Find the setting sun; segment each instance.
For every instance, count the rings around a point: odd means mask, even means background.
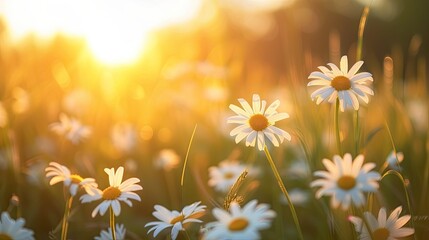
[[[92,1],[78,0],[74,1],[60,0],[40,0],[36,1],[18,0],[0,2],[0,15],[4,16],[12,36],[16,40],[34,32],[39,37],[48,38],[58,33],[84,38],[95,57],[100,61],[107,64],[124,64],[132,62],[141,54],[148,36],[152,31],[168,25],[186,21],[195,16],[200,6],[200,0],[189,0],[129,1]]]

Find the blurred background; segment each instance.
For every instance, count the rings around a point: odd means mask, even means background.
[[[341,55],[349,55],[349,62],[355,62],[358,25],[364,6],[370,6],[363,42],[363,70],[373,73],[376,96],[362,112],[364,137],[359,152],[367,153],[367,160],[382,165],[392,147],[383,125],[385,119],[391,128],[398,149],[405,154],[404,173],[417,215],[428,215],[427,202],[427,150],[428,113],[427,80],[429,49],[429,1],[423,0],[200,0],[93,0],[0,0],[0,195],[0,211],[13,208],[14,216],[24,216],[28,227],[34,229],[37,239],[47,239],[49,232],[54,236],[59,234],[55,230],[63,214],[63,194],[60,186],[49,186],[43,170],[50,161],[56,161],[85,177],[95,177],[102,188],[107,185],[107,175],[102,171],[106,167],[125,166],[125,177],[139,177],[142,181],[142,202],[131,208],[124,207],[118,222],[125,223],[131,239],[150,239],[142,226],[152,219],[153,204],[160,204],[177,209],[198,199],[213,208],[213,202],[222,203],[223,196],[207,186],[208,168],[226,159],[240,160],[260,168],[260,178],[251,178],[246,186],[249,196],[272,204],[276,211],[288,213],[288,208],[278,204],[280,194],[258,186],[275,184],[262,154],[236,143],[229,135],[232,126],[226,126],[226,117],[234,115],[227,107],[241,97],[250,101],[253,92],[270,101],[281,99],[280,111],[287,111],[292,117],[278,124],[294,136],[292,142],[272,151],[290,186],[311,192],[308,186],[311,175],[296,181],[287,169],[297,162],[305,162],[312,171],[322,168],[319,160],[335,155],[331,110],[326,104],[319,107],[312,103],[306,88],[308,74],[330,61],[338,65]],[[98,217],[91,219],[92,204],[80,205],[76,199],[70,225],[70,239],[85,239],[96,234],[108,224],[107,218]],[[56,134],[50,127],[64,115],[91,130],[78,141]],[[298,208],[307,237],[323,236],[329,228],[314,217],[315,202]],[[264,233],[265,239],[295,236],[292,220],[285,217],[277,220],[272,229]],[[384,203],[392,208],[405,202],[401,189],[392,190],[397,182],[386,184],[387,196]],[[190,154],[184,189],[180,187],[180,173],[194,125],[198,125]],[[343,120],[344,145],[352,149],[351,114],[345,113]],[[427,222],[418,221],[418,234],[428,234]]]

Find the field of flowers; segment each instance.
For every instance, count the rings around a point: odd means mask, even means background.
[[[221,5],[221,1],[208,1],[196,20],[158,30],[146,43],[145,50],[135,62],[115,65],[103,63],[94,57],[84,39],[59,34],[47,41],[32,35],[18,41],[11,40],[7,22],[0,19],[0,240],[20,239],[172,239],[238,240],[315,239],[426,239],[429,233],[429,126],[427,40],[415,33],[406,44],[380,46],[389,52],[380,58],[376,45],[367,40],[367,34],[385,40],[384,32],[371,29],[372,8],[358,5],[347,22],[347,30],[338,29],[344,25],[319,26],[320,41],[308,39],[319,21],[299,3],[301,16],[293,13],[296,9],[284,7],[259,10]]]

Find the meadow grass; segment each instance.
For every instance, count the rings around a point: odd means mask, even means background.
[[[150,49],[135,63],[125,66],[109,66],[99,63],[92,57],[83,41],[59,35],[44,44],[32,36],[17,43],[8,40],[8,32],[0,31],[0,77],[0,211],[9,213],[13,219],[25,218],[25,227],[32,230],[36,239],[92,239],[110,227],[105,236],[115,239],[123,234],[129,239],[222,239],[223,230],[237,234],[234,239],[260,235],[260,239],[359,239],[360,232],[370,228],[366,239],[378,239],[386,232],[373,230],[374,222],[368,214],[381,214],[384,207],[388,215],[402,205],[397,217],[408,216],[402,227],[415,231],[404,239],[423,239],[429,232],[428,186],[429,176],[429,144],[427,78],[427,56],[420,54],[421,40],[412,40],[409,52],[392,47],[392,54],[381,59],[367,51],[364,35],[365,26],[371,23],[369,7],[365,7],[359,21],[356,40],[349,46],[341,46],[340,33],[331,35],[331,44],[324,50],[312,54],[311,47],[302,43],[303,34],[293,28],[278,29],[278,48],[268,45],[263,50],[275,51],[272,56],[282,56],[266,64],[252,41],[236,36],[236,29],[223,20],[226,13],[217,8],[211,20],[201,24],[187,23],[192,30],[184,33],[173,29],[160,31]],[[361,100],[358,110],[348,109],[341,111],[339,98],[330,103],[315,104],[310,97],[313,89],[307,87],[309,75],[319,66],[325,66],[330,60],[339,67],[341,55],[348,56],[349,68],[356,62],[364,60],[361,72],[370,72],[374,81],[369,85],[374,92],[367,103]],[[357,182],[373,186],[369,178],[378,184],[375,191],[363,191],[364,203],[355,205],[354,198],[348,207],[345,199],[336,207],[331,195],[322,193],[315,182],[334,172],[339,176],[334,185],[347,190],[355,188]],[[254,111],[242,122],[250,130],[235,142],[228,122],[237,110],[230,106],[242,98],[250,103],[249,107],[255,110],[254,94],[268,102],[281,101],[272,114]],[[56,185],[44,170],[50,162],[56,162],[76,173],[97,180],[95,188],[69,174]],[[131,190],[120,189],[121,180],[115,186],[104,168],[120,169],[122,165],[124,179],[136,178]],[[95,200],[117,200],[122,192],[129,192],[128,198],[120,199],[119,214],[115,214],[116,205],[109,205],[107,214],[91,214],[98,205]],[[250,131],[264,132],[273,125],[292,134],[291,141],[283,141],[285,134],[269,132],[261,146],[258,137],[252,140]],[[355,164],[364,155],[363,165],[355,176],[343,174],[349,167],[347,152]],[[215,184],[227,184],[227,192],[208,184],[211,179],[210,166],[222,176]],[[267,126],[252,125],[251,118],[256,115],[265,117]],[[287,112],[291,118],[282,117],[269,123],[271,116]],[[108,186],[116,188],[109,196],[97,186]],[[155,221],[165,222],[158,225],[151,231],[145,225]],[[392,151],[396,160],[392,165],[386,159]],[[118,232],[116,223],[125,225],[126,233]],[[70,195],[73,183],[78,186],[76,195]],[[168,149],[172,155],[159,154]],[[399,160],[398,153],[403,153],[405,159]],[[291,21],[285,17],[284,27]],[[241,101],[242,110],[249,113]],[[163,225],[167,230],[157,232]],[[222,163],[230,168],[222,169]]]

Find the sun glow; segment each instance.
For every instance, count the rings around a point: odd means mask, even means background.
[[[30,33],[35,33],[38,37],[48,38],[58,33],[62,33],[72,36],[83,37],[86,41],[94,56],[103,63],[112,64],[119,64],[130,63],[140,55],[147,39],[151,32],[168,25],[189,20],[196,15],[200,7],[201,0],[124,0],[120,1],[106,0],[94,0],[90,1],[84,0],[5,0],[0,3],[0,15],[4,17],[13,39],[19,39]]]

